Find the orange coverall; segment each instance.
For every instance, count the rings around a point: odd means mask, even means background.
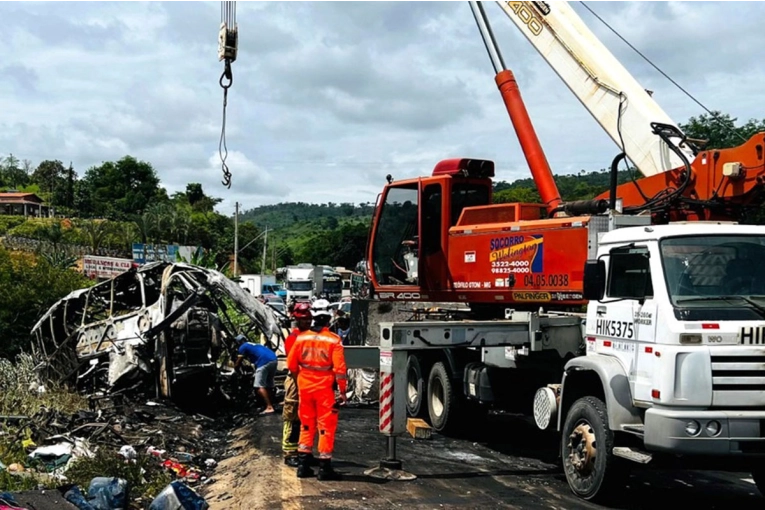
[[[346,366],[341,338],[324,327],[319,332],[311,330],[301,333],[290,350],[287,362],[288,369],[293,373],[297,373],[299,397],[298,414],[302,427],[299,440],[298,453],[311,453],[317,428],[319,433],[318,452],[318,459],[331,459],[333,451],[338,419],[338,410],[335,405],[334,385],[336,381],[340,392],[345,393],[347,389]]]

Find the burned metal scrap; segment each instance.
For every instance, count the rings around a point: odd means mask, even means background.
[[[54,304],[33,328],[33,352],[40,362],[39,371],[45,380],[93,390],[106,389],[113,391],[146,381],[154,382],[159,396],[170,397],[180,388],[212,390],[220,372],[224,370],[226,360],[235,355],[234,337],[241,333],[254,340],[262,334],[276,351],[283,339],[283,334],[274,312],[220,272],[182,263],[155,262],[126,272],[92,287],[75,291]],[[239,312],[239,320],[233,317],[232,308]]]

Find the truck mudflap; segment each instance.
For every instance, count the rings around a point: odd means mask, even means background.
[[[693,455],[731,455],[735,456],[750,455],[765,456],[765,411],[686,410],[659,408],[654,407],[646,411],[644,443],[646,448],[653,451]]]
[[[562,430],[566,412],[577,399],[593,394],[590,385],[595,384],[599,381],[601,386],[598,390],[603,392],[608,413],[609,429],[614,430],[623,430],[624,426],[632,425],[639,426],[643,424],[638,411],[632,404],[632,397],[628,378],[624,368],[617,358],[596,354],[571,359],[565,366],[562,386],[560,407],[562,412],[558,412],[558,431]],[[598,379],[593,380],[593,373]]]

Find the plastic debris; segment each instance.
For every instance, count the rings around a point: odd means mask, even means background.
[[[88,491],[88,499],[90,504],[97,510],[124,510],[127,506],[127,496],[128,484],[126,480],[118,478],[100,477],[92,479]]]
[[[181,482],[175,480],[165,488],[155,499],[150,505],[149,510],[206,510],[210,507],[207,502],[193,490]]]
[[[189,467],[176,461],[168,459],[169,460],[164,461],[162,465],[165,468],[171,471],[181,478],[187,478],[193,480],[198,480],[201,475],[198,470]]]
[[[150,445],[147,449],[147,455],[153,456],[158,458],[162,458],[165,456],[166,452],[165,450],[161,450],[156,448]]]
[[[123,445],[119,451],[119,455],[123,457],[127,460],[133,460],[137,458],[137,453],[135,449],[130,445]]]
[[[87,500],[83,494],[78,486],[73,486],[64,494],[64,498],[70,503],[77,507],[80,510],[96,510]]]

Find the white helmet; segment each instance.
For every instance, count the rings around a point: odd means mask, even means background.
[[[311,308],[311,312],[314,317],[322,315],[326,315],[331,317],[331,312],[329,311],[330,305],[329,301],[325,299],[318,299],[312,303]]]

